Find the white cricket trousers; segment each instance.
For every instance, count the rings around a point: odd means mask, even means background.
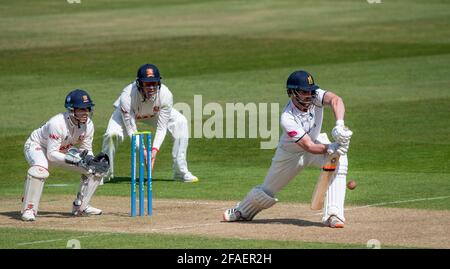
[[[279,146],[276,151],[275,156],[273,157],[271,166],[262,185],[263,190],[270,195],[274,196],[306,167],[322,167],[326,158],[326,154],[296,153],[292,153],[285,150]],[[331,215],[335,215],[344,221],[344,206],[346,187],[346,178],[348,167],[348,163],[347,156],[345,155],[340,157],[337,168],[332,177],[331,183],[328,188],[323,211],[323,221],[326,221]]]

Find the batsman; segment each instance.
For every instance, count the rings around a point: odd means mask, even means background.
[[[323,205],[322,223],[332,228],[343,228],[345,223],[344,210],[344,205],[348,164],[347,157],[352,132],[344,124],[345,107],[342,99],[333,92],[320,89],[315,83],[312,75],[305,71],[300,70],[292,73],[287,80],[287,93],[290,99],[282,112],[280,122],[283,132],[270,168],[262,184],[257,186],[250,190],[245,198],[234,207],[225,211],[223,217],[226,222],[239,221],[251,221],[259,212],[272,206],[279,200],[274,196],[307,166],[323,167],[330,156],[339,156],[335,171],[331,173]],[[336,124],[331,133],[335,142],[331,143],[326,134],[321,132],[324,110],[325,105],[331,107],[336,120]]]
[[[40,200],[45,182],[49,176],[49,167],[60,167],[81,174],[80,188],[73,203],[72,214],[76,216],[85,215],[100,215],[103,211],[88,204],[102,178],[107,172],[109,168],[109,159],[107,155],[101,153],[93,157],[92,144],[94,132],[94,125],[91,119],[94,104],[87,92],[80,89],[72,90],[66,97],[65,102],[66,112],[57,114],[39,128],[33,131],[25,143],[24,148],[25,158],[30,166],[27,172],[25,184],[22,209],[22,221],[32,221],[36,220]]]

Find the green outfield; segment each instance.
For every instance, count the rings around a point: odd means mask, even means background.
[[[164,82],[174,94],[174,102],[193,104],[195,95],[202,95],[203,103],[216,102],[224,106],[228,103],[279,103],[280,111],[288,100],[284,89],[287,76],[294,70],[305,69],[314,75],[317,84],[340,95],[346,104],[346,123],[354,133],[349,153],[349,178],[359,183],[355,191],[347,191],[346,204],[356,206],[379,204],[383,206],[450,211],[450,3],[442,0],[420,1],[383,0],[381,4],[370,4],[364,0],[340,1],[193,1],[181,0],[159,1],[83,1],[79,4],[70,4],[65,1],[17,1],[2,1],[0,8],[0,168],[0,197],[7,198],[17,197],[19,210],[27,164],[23,155],[23,144],[31,132],[57,113],[64,111],[64,98],[69,91],[79,87],[88,90],[96,105],[94,115],[95,130],[94,151],[101,150],[102,137],[112,111],[112,105],[124,86],[134,80],[137,67],[146,62],[157,64]],[[155,198],[167,198],[238,201],[255,185],[262,181],[269,167],[274,150],[260,150],[260,139],[219,139],[193,138],[189,140],[188,159],[189,168],[201,181],[191,185],[172,182],[171,138],[168,134],[163,145],[155,168],[153,185]],[[148,241],[142,239],[136,244],[127,245],[123,242],[136,239],[136,235],[116,234],[111,239],[89,240],[85,243],[92,248],[184,248],[187,240],[197,248],[364,248],[365,242],[360,245],[298,242],[212,240],[200,237],[159,235]],[[82,233],[38,231],[2,227],[0,222],[1,248],[65,248],[66,238],[78,237]],[[116,158],[116,179],[98,188],[97,196],[129,196],[130,143],[128,138],[119,148]],[[308,203],[318,175],[318,169],[307,169],[278,194],[280,202]],[[45,186],[44,195],[61,194],[76,194],[80,176],[55,168],[46,184],[69,184],[61,187]],[[325,112],[323,131],[330,133],[335,123],[330,109]],[[19,245],[24,241],[50,240],[64,238],[49,244]],[[11,234],[27,233],[26,240]]]
[[[289,241],[265,240],[214,239],[200,236],[178,236],[151,234],[135,234],[131,235],[118,233],[86,233],[61,231],[43,230],[36,231],[10,228],[0,229],[5,239],[0,243],[0,248],[8,248],[31,249],[39,248],[44,249],[67,248],[106,248],[104,247],[126,249],[141,248],[164,249],[187,249],[202,249],[206,248],[211,249],[265,249],[269,248],[274,249],[316,249],[321,248],[344,249],[355,249],[366,248],[365,244],[340,244],[307,242]],[[400,248],[397,246],[389,246],[386,248]],[[72,240],[77,240],[75,246]],[[53,235],[49,240],[49,234]]]

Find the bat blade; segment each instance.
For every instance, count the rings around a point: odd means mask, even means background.
[[[323,166],[317,182],[312,196],[311,205],[311,210],[319,210],[323,208],[324,200],[328,187],[330,183],[331,177],[335,170],[340,157],[338,154],[334,154],[328,156]]]

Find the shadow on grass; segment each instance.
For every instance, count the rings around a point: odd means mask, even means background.
[[[76,217],[72,215],[71,212],[57,212],[43,211],[39,211],[37,217],[37,219],[42,218],[49,218],[47,217],[56,218],[72,218]],[[5,212],[0,212],[0,215],[3,215],[8,217],[12,219],[21,220],[21,214],[19,210],[15,211]]]
[[[284,218],[276,218],[274,219],[260,219],[249,221],[241,221],[238,223],[247,224],[278,224],[293,225],[303,227],[308,227],[312,226],[319,227],[327,227],[327,226],[320,222],[313,222],[305,220],[300,219]]]
[[[128,184],[131,182],[131,178],[129,177],[115,177],[110,180],[109,181],[105,180],[104,184],[121,184],[125,183]],[[174,181],[173,179],[161,178],[152,178],[152,182],[159,181],[173,182]],[[137,176],[136,180],[137,184],[139,182],[139,178]],[[144,182],[146,182],[146,178],[144,178]]]

